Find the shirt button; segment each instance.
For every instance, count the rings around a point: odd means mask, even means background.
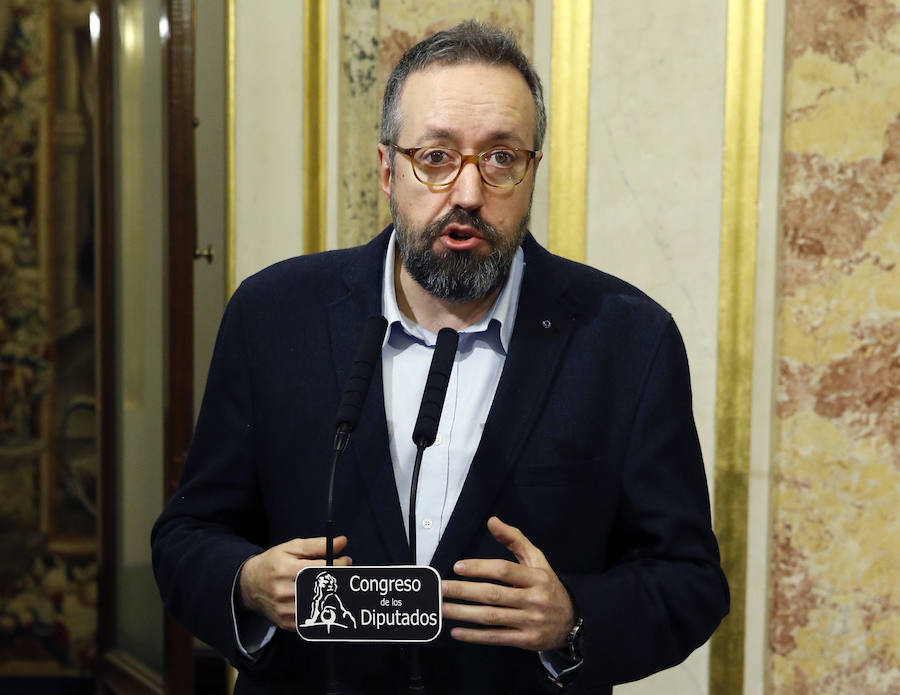
[[[431,529],[433,525],[433,523],[431,519],[430,518],[426,518],[422,520],[422,525],[424,529]]]
[[[434,443],[434,445],[439,446],[442,442],[442,438],[440,434],[437,434]]]

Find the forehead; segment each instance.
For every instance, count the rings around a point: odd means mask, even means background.
[[[513,66],[473,62],[454,65],[435,65],[408,75],[399,99],[400,123],[400,139],[403,146],[421,145],[424,139],[437,140],[461,147],[475,147],[489,143],[493,139],[508,140],[514,145],[530,148],[534,142],[535,107],[531,93],[522,75]]]

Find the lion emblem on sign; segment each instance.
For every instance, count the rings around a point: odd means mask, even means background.
[[[303,622],[302,627],[324,626],[330,635],[331,627],[338,627],[347,629],[351,626],[344,621],[349,621],[355,630],[357,626],[355,618],[345,607],[337,593],[338,585],[336,578],[329,571],[323,571],[315,578],[309,617]]]

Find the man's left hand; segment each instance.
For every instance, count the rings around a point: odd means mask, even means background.
[[[454,564],[454,571],[459,576],[500,581],[503,585],[487,582],[448,580],[442,581],[443,618],[487,626],[483,628],[452,628],[451,635],[454,639],[477,644],[511,646],[538,651],[565,647],[567,635],[574,623],[574,609],[570,596],[541,551],[517,528],[506,524],[496,517],[488,519],[488,529],[497,541],[504,545],[516,556],[518,563],[496,559],[465,559]],[[458,604],[445,599],[466,600],[478,605]]]

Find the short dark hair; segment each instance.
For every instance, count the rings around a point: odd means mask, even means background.
[[[469,20],[427,38],[407,50],[402,56],[388,78],[383,96],[380,139],[383,144],[396,143],[400,128],[399,98],[407,77],[414,72],[421,71],[434,64],[443,65],[456,65],[469,62],[475,63],[480,62],[499,66],[508,65],[516,69],[526,81],[534,101],[535,117],[534,148],[540,150],[546,130],[546,114],[540,78],[527,58],[519,48],[512,33],[473,20]],[[394,153],[391,149],[390,156],[392,162]]]

